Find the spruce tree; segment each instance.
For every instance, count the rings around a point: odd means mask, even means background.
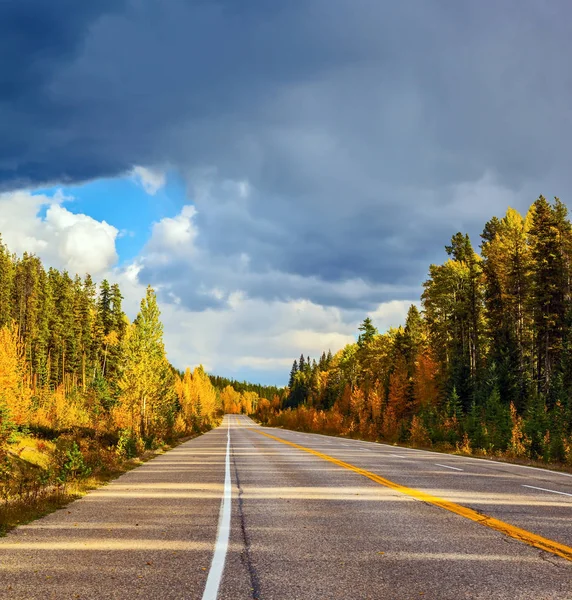
[[[292,368],[290,373],[289,382],[288,386],[290,390],[294,387],[295,378],[296,374],[298,371],[298,364],[296,360],[294,360]]]
[[[559,228],[560,224],[554,209],[542,195],[533,205],[532,222],[530,233],[533,264],[532,308],[534,316],[535,337],[536,376],[539,391],[547,394],[553,370],[559,365],[562,350],[563,332],[566,311],[565,296],[566,290],[564,283],[567,277],[565,260]]]

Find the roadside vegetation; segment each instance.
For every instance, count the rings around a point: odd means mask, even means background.
[[[40,260],[32,255],[14,256],[0,241],[0,534],[14,526],[67,503],[70,499],[134,466],[141,460],[184,438],[206,431],[217,425],[225,412],[255,412],[259,396],[245,384],[239,384],[245,391],[235,391],[229,380],[215,378],[219,386],[215,387],[202,367],[179,372],[170,365],[165,353],[159,307],[153,290],[148,288],[135,320],[130,322],[122,310],[120,286],[104,281],[97,287],[88,274],[83,279],[52,268],[45,270]]]
[[[303,355],[293,363],[287,393],[259,401],[255,416],[263,423],[293,429],[463,453],[570,468],[572,464],[572,229],[565,205],[557,199],[552,203],[540,196],[524,217],[511,208],[503,218],[494,217],[484,226],[478,255],[467,235],[457,233],[446,248],[449,258],[442,265],[431,265],[419,306],[410,307],[405,324],[380,335],[369,317],[360,325],[358,340],[333,355],[325,352],[317,361]]]
[[[167,360],[155,291],[148,287],[135,320],[130,323],[122,309],[121,288],[104,280],[97,287],[88,274],[84,278],[44,267],[35,255],[15,256],[0,242],[0,531],[50,510],[132,466],[138,459],[217,425],[224,413],[250,414],[266,425],[519,461],[572,467],[572,229],[565,206],[557,199],[551,204],[540,196],[524,217],[511,208],[502,219],[494,217],[484,226],[478,255],[468,236],[457,233],[446,248],[449,258],[442,265],[431,265],[419,306],[410,308],[404,325],[380,334],[369,317],[360,325],[357,340],[334,354],[325,351],[317,361],[303,355],[293,363],[288,388],[266,387],[209,375],[200,367],[180,373]]]

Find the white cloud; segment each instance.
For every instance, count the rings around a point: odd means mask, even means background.
[[[419,300],[393,300],[381,304],[373,311],[369,312],[368,315],[372,320],[374,325],[380,332],[384,332],[393,327],[403,326],[410,306],[413,304],[419,306]]]
[[[347,344],[355,342],[358,328],[366,313],[322,306],[308,300],[274,301],[248,297],[241,291],[232,294],[224,309],[190,310],[168,294],[159,294],[166,348],[170,361],[179,368],[201,364],[209,371],[230,376],[241,373],[242,369],[254,370],[265,380],[269,378],[279,385],[284,385],[293,360],[302,353],[317,359],[323,351],[330,349],[335,352]],[[109,278],[119,282],[125,299],[124,306],[132,319],[136,315],[147,281],[141,281],[141,272],[138,265],[133,264],[124,270],[116,270]],[[391,301],[381,304],[369,314],[380,331],[403,324],[411,301]]]
[[[113,266],[117,261],[115,242],[119,232],[116,228],[104,221],[98,221],[87,215],[73,213],[62,206],[63,202],[71,199],[58,192],[51,196],[22,191],[0,194],[0,234],[10,250],[18,254],[25,252],[35,253],[49,265],[68,270],[73,273],[98,275]],[[42,209],[46,209],[45,217],[41,216]]]
[[[317,358],[330,348],[333,352],[355,341],[359,324],[368,313],[366,308],[355,308],[363,297],[383,297],[388,294],[404,298],[416,296],[397,286],[381,286],[356,278],[338,281],[323,281],[312,275],[305,276],[277,271],[256,271],[245,253],[221,256],[209,249],[198,245],[200,214],[194,206],[186,205],[176,217],[165,218],[154,224],[149,241],[137,259],[124,270],[116,270],[109,278],[120,282],[125,300],[125,308],[132,319],[135,315],[148,283],[157,288],[164,326],[166,346],[170,361],[179,368],[201,364],[210,372],[231,375],[250,370],[267,376],[278,384],[284,384],[293,359],[302,353]],[[411,300],[393,300],[379,304],[369,314],[380,331],[403,324]],[[326,298],[334,296],[343,300],[341,308],[310,299],[312,295]],[[260,292],[266,285],[271,289],[285,289],[285,295],[273,296]],[[239,188],[226,181],[227,188]]]
[[[165,171],[139,166],[133,168],[132,173],[134,177],[140,184],[148,195],[154,195],[166,184],[166,175]]]
[[[189,311],[183,307],[161,303],[162,316],[165,327],[165,340],[170,360],[179,367],[201,363],[210,371],[221,373],[233,373],[244,367],[264,371],[282,372],[284,380],[276,383],[284,383],[293,359],[303,352],[317,358],[322,352],[330,348],[334,351],[354,341],[354,331],[358,325],[344,322],[340,311],[305,302],[301,311],[299,302],[270,302],[261,300],[245,299],[231,308],[220,310],[210,309],[200,312]]]
[[[67,199],[60,191],[52,196],[20,191],[0,195],[0,229],[7,244],[15,252],[35,252],[48,264],[77,273],[90,272],[98,281],[105,277],[120,284],[124,298],[124,309],[132,319],[138,311],[147,283],[151,283],[158,292],[169,359],[179,368],[201,364],[212,372],[232,375],[251,370],[284,384],[293,359],[301,353],[318,358],[321,353],[330,349],[334,352],[356,339],[357,326],[367,313],[352,306],[363,297],[388,291],[359,279],[326,282],[313,277],[276,271],[256,272],[245,252],[232,256],[217,257],[210,249],[198,247],[198,212],[193,205],[184,206],[178,215],[163,219],[153,225],[151,237],[140,255],[127,266],[112,269],[117,260],[115,241],[119,234],[115,227],[84,214],[74,214],[63,205]],[[377,305],[369,314],[380,331],[403,323],[411,301],[394,300]],[[349,309],[323,305],[308,298],[312,295],[334,296],[345,299]],[[244,199],[250,192],[247,184],[225,182],[232,196]],[[287,290],[284,297],[268,297],[255,292],[266,285]],[[189,295],[204,299],[199,307]],[[398,293],[400,288],[392,287],[392,293]],[[158,272],[164,274],[163,280],[157,277]]]
[[[194,243],[197,233],[197,229],[194,222],[196,211],[193,205],[186,205],[182,209],[180,214],[172,218],[164,218],[153,225],[152,234],[150,241],[148,245],[148,250],[159,253],[170,252],[178,253],[181,252],[189,253],[194,251]]]
[[[115,241],[119,234],[117,229],[105,222],[100,222],[85,214],[73,214],[63,204],[68,199],[59,192],[51,196],[21,191],[0,195],[0,228],[9,247],[16,252],[33,251],[47,263],[74,273],[90,272],[100,281],[104,276],[120,284],[124,298],[124,308],[131,319],[136,315],[147,284],[151,283],[158,292],[169,359],[179,368],[201,364],[211,372],[240,376],[246,370],[251,370],[280,384],[284,384],[293,359],[302,352],[316,358],[329,349],[334,352],[356,339],[357,326],[367,313],[352,306],[364,296],[385,292],[382,288],[359,279],[326,282],[313,277],[276,271],[256,272],[245,252],[232,256],[217,257],[210,249],[197,247],[198,232],[197,211],[193,205],[184,206],[178,215],[154,223],[149,241],[137,259],[122,268],[112,268],[116,261]],[[403,323],[410,301],[395,300],[380,304],[369,313],[380,332]],[[349,308],[322,305],[308,296],[320,295],[344,298]],[[286,288],[285,297],[267,297],[256,293],[256,289],[267,285]],[[226,182],[226,186],[243,199],[240,183]],[[195,306],[189,294],[205,298],[205,305]],[[166,274],[162,280],[156,278],[157,273]]]

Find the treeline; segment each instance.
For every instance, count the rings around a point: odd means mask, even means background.
[[[258,414],[263,421],[284,426],[442,448],[521,457],[572,464],[572,229],[565,205],[557,198],[551,203],[541,196],[524,216],[510,208],[503,218],[494,217],[484,226],[478,255],[467,235],[457,233],[446,247],[448,258],[442,265],[431,265],[421,300],[421,312],[415,305],[410,308],[404,326],[379,335],[369,317],[361,325],[357,342],[313,362],[303,356],[293,364],[287,397],[278,407],[265,400],[259,403]]]
[[[154,290],[148,288],[133,323],[123,313],[121,291],[118,285],[103,281],[97,286],[89,275],[82,278],[53,268],[45,269],[38,257],[27,253],[18,258],[0,241],[0,495],[6,504],[46,489],[61,487],[66,480],[87,475],[103,468],[115,468],[118,463],[176,438],[212,428],[222,417],[224,396],[214,387],[201,366],[180,374],[170,365],[165,352],[160,312]],[[257,395],[250,395],[247,407],[251,411],[256,408]]]
[[[3,413],[3,427],[62,430],[77,427],[108,431],[125,429],[148,445],[155,439],[164,440],[175,434],[211,426],[221,408],[215,389],[201,367],[179,376],[166,359],[159,309],[154,291],[149,287],[134,321],[130,323],[122,309],[122,296],[118,284],[111,285],[105,280],[97,287],[88,274],[83,278],[50,268],[46,271],[37,256],[25,254],[20,258],[11,254],[0,242],[0,334],[2,341],[0,352],[0,406]]]
[[[258,397],[272,400],[276,396],[280,396],[285,389],[274,386],[268,386],[259,384],[255,384],[244,381],[240,381],[220,376],[209,374],[211,382],[216,390],[223,391],[226,387],[231,386],[236,391],[241,393],[248,392],[254,392]]]

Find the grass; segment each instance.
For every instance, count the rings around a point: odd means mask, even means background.
[[[0,505],[0,537],[4,537],[8,532],[17,527],[28,523],[67,506],[72,502],[80,498],[92,490],[105,485],[127,471],[134,469],[155,457],[197,436],[195,435],[180,438],[156,450],[147,451],[139,457],[119,462],[111,469],[99,470],[82,480],[73,481],[61,486],[41,489],[34,498],[13,499]],[[22,437],[12,451],[20,459],[39,467],[44,467],[46,463],[46,455],[38,449],[38,439],[30,437]]]

